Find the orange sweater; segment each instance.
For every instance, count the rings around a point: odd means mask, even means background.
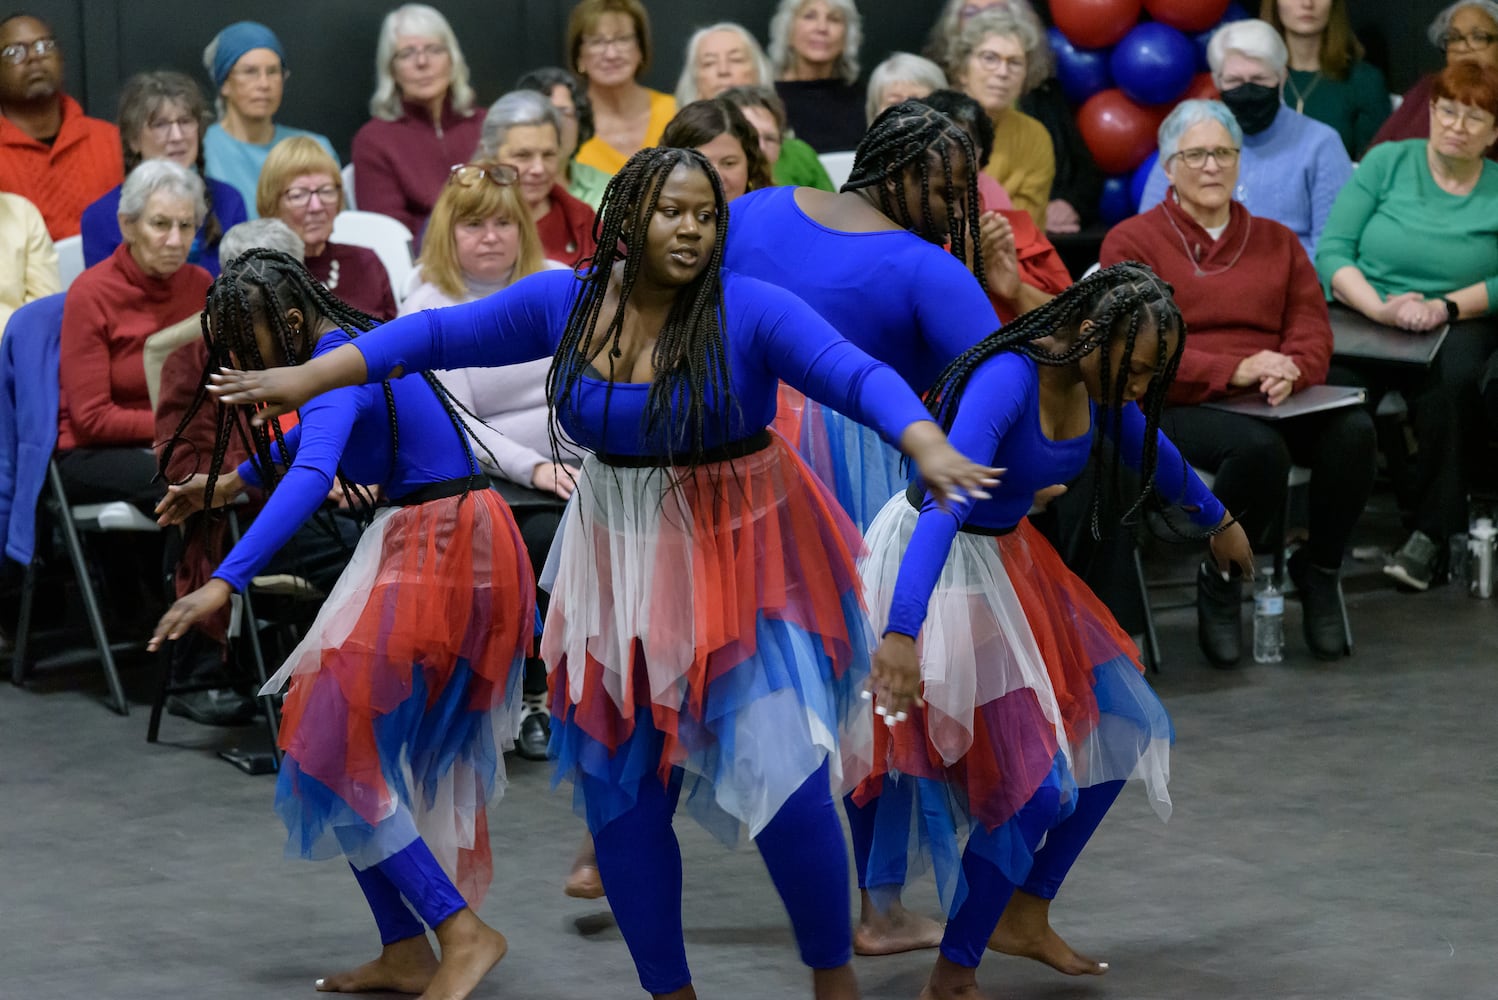
[[[0,189],[22,195],[39,208],[54,241],[79,234],[82,210],[123,181],[123,157],[120,136],[115,124],[86,116],[78,102],[62,94],[62,124],[51,146],[32,138],[7,119],[0,115]]]

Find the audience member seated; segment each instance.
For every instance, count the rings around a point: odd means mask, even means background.
[[[335,217],[345,206],[338,164],[314,138],[304,135],[282,140],[269,152],[259,179],[256,200],[259,215],[283,220],[305,243],[305,266],[327,289],[348,304],[382,321],[393,318],[398,310],[387,272],[374,250],[330,241]]]
[[[256,212],[258,183],[262,168],[272,148],[287,138],[304,136],[316,141],[337,166],[338,157],[327,137],[274,122],[274,117],[282,102],[285,82],[290,76],[281,42],[267,26],[254,21],[240,21],[220,31],[204,50],[203,63],[218,92],[216,103],[219,120],[209,126],[203,140],[207,176],[224,182],[237,189],[252,216]]]
[[[468,66],[452,29],[441,13],[426,4],[406,4],[389,13],[382,23],[376,53],[376,90],[370,101],[371,118],[353,136],[352,151],[356,203],[360,210],[382,213],[402,222],[418,239],[452,164],[466,161],[478,141],[482,118],[475,110]]]
[[[648,14],[640,0],[582,0],[573,10],[568,21],[567,44],[572,68],[585,83],[593,113],[594,136],[581,143],[576,160],[612,176],[640,149],[656,145],[663,130],[677,109],[672,96],[645,87],[637,81],[649,69],[652,51]]]
[[[18,195],[0,192],[0,337],[4,334],[5,326],[13,312],[22,305],[61,291],[58,256],[41,214],[29,201]]]
[[[1071,234],[1097,222],[1103,177],[1077,127],[1073,111],[1053,71],[1053,62],[1043,24],[1027,0],[948,0],[931,36],[925,53],[939,65],[951,68],[951,54],[967,21],[985,10],[999,8],[1031,22],[1041,40],[1027,64],[1025,89],[1018,100],[1018,109],[1042,123],[1050,136],[1055,157],[1055,173],[1043,228],[1050,233]]]
[[[1352,29],[1345,0],[1262,0],[1260,17],[1282,33],[1289,53],[1289,65],[1283,94],[1286,105],[1335,129],[1351,158],[1358,159],[1392,111],[1387,86],[1381,70],[1364,60],[1364,49]]]
[[[758,134],[735,104],[721,97],[691,103],[682,108],[667,127],[660,142],[664,146],[695,149],[707,158],[719,176],[726,201],[731,202],[748,191],[774,186],[769,164],[762,151]]]
[[[870,75],[866,90],[865,116],[869,125],[885,109],[906,100],[924,98],[933,92],[947,88],[947,79],[941,67],[926,58],[904,52],[895,52],[878,65]]]
[[[814,149],[808,144],[789,134],[784,104],[771,86],[732,87],[718,96],[737,107],[758,135],[760,148],[771,170],[775,185],[810,187],[830,192],[834,190],[833,182]]]
[[[570,266],[592,255],[596,246],[593,234],[595,214],[590,206],[569,194],[560,184],[561,154],[561,118],[551,101],[534,90],[517,90],[503,96],[491,106],[485,117],[475,159],[508,164],[517,175],[520,192],[540,236],[544,256]]]
[[[787,110],[787,117],[794,135],[820,153],[855,150],[866,129],[863,89],[858,87],[862,18],[853,0],[780,0],[770,24],[769,54],[775,77],[774,85]]]
[[[1495,391],[1493,376],[1498,367],[1498,327],[1490,316],[1498,299],[1498,168],[1488,166],[1482,155],[1498,138],[1498,70],[1484,63],[1460,59],[1436,77],[1427,106],[1430,138],[1386,143],[1371,148],[1334,206],[1316,261],[1326,295],[1377,322],[1420,333],[1457,320],[1430,369],[1408,372],[1397,366],[1362,366],[1358,372],[1376,393],[1398,387],[1410,405],[1419,455],[1405,501],[1413,512],[1412,533],[1386,571],[1404,585],[1423,591],[1443,571],[1448,538],[1467,529],[1466,493],[1471,470],[1490,464],[1483,453],[1496,428],[1484,416],[1478,386]]]
[[[1255,395],[1275,407],[1297,391],[1326,382],[1333,344],[1327,309],[1310,259],[1287,226],[1255,215],[1234,198],[1242,133],[1233,113],[1222,102],[1191,100],[1178,105],[1159,129],[1159,147],[1171,184],[1171,195],[1150,211],[1119,223],[1104,240],[1100,264],[1136,259],[1149,265],[1170,285],[1190,332],[1160,426],[1192,465],[1215,475],[1213,491],[1243,524],[1257,551],[1273,553],[1283,544],[1287,477],[1292,463],[1310,468],[1309,539],[1291,558],[1290,571],[1304,603],[1304,635],[1309,649],[1321,660],[1339,659],[1347,650],[1338,587],[1344,552],[1372,488],[1375,470],[1375,433],[1369,412],[1355,405],[1272,422],[1199,405],[1235,395]],[[1214,564],[1203,562],[1197,574],[1198,635],[1204,653],[1217,667],[1237,664],[1242,650],[1242,580],[1224,579]]]
[[[1043,42],[1037,24],[1004,8],[993,8],[968,19],[951,51],[952,60],[947,69],[951,82],[981,104],[996,128],[993,157],[985,171],[998,181],[1018,209],[1029,212],[1037,226],[1044,228],[1056,165],[1051,139],[1042,123],[1014,107],[1025,85],[1030,61]]]
[[[1214,33],[1208,47],[1208,59],[1223,103],[1231,109],[1243,133],[1238,187],[1231,195],[1256,217],[1273,220],[1295,231],[1307,255],[1313,258],[1333,202],[1352,173],[1352,164],[1334,129],[1282,105],[1280,95],[1285,81],[1287,52],[1280,36],[1264,21],[1247,20],[1229,23]],[[1148,179],[1141,200],[1141,209],[1151,208],[1164,198],[1169,184],[1162,157]]]
[[[126,171],[131,171],[143,160],[168,159],[202,176],[205,163],[199,134],[210,123],[206,102],[198,85],[188,77],[172,70],[137,74],[126,81],[120,96],[118,119]],[[205,178],[206,217],[192,241],[188,259],[216,276],[219,272],[219,241],[225,229],[247,219],[246,205],[235,189],[220,181]],[[91,266],[107,258],[122,240],[117,214],[122,188],[116,187],[91,204],[83,213],[81,231],[85,264]]]
[[[544,67],[527,73],[516,82],[514,90],[533,90],[546,96],[557,110],[561,123],[561,146],[559,157],[562,166],[560,178],[569,194],[596,210],[601,203],[610,175],[593,167],[578,162],[576,156],[580,143],[592,138],[594,131],[592,110],[586,92],[571,73],[559,67]]]
[[[118,130],[110,123],[85,116],[79,103],[63,92],[63,61],[61,51],[49,25],[35,16],[17,13],[0,21],[0,191],[18,194],[32,203],[41,213],[53,241],[78,234],[83,209],[122,180],[123,172]]]
[[[731,22],[720,22],[695,31],[689,38],[674,97],[679,108],[698,100],[712,99],[731,87],[768,85],[773,79],[768,57],[750,32],[741,25]]]
[[[1427,28],[1427,36],[1432,44],[1444,53],[1447,68],[1461,62],[1471,62],[1498,69],[1498,3],[1491,0],[1459,0],[1440,12]],[[1428,107],[1431,103],[1434,86],[1440,73],[1436,72],[1422,77],[1404,94],[1401,104],[1395,109],[1373,137],[1370,148],[1383,142],[1427,138],[1431,135]],[[1498,158],[1498,147],[1490,147],[1486,152],[1487,158]]]

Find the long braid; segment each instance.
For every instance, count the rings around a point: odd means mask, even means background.
[[[965,263],[986,289],[986,280],[977,228],[981,210],[977,178],[979,161],[969,134],[944,114],[914,99],[889,107],[877,117],[857,147],[853,168],[842,192],[873,192],[880,211],[897,224],[931,241],[950,241],[951,252]],[[933,202],[933,164],[940,162],[941,195],[946,207],[949,231],[939,232]],[[907,177],[919,183],[919,214],[912,212],[904,189]],[[965,185],[956,184],[959,164],[966,174]]]

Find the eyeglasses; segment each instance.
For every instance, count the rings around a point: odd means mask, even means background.
[[[628,52],[634,49],[638,42],[637,34],[631,33],[630,34],[608,37],[598,36],[588,37],[583,40],[583,48],[593,54],[602,54],[611,48],[617,47],[621,52]]]
[[[1213,159],[1219,167],[1229,167],[1235,164],[1239,157],[1240,149],[1232,147],[1217,147],[1212,149],[1202,148],[1191,148],[1177,151],[1172,158],[1178,158],[1189,168],[1194,170],[1203,168],[1209,158]]]
[[[988,50],[978,50],[975,55],[984,71],[995,72],[1002,68],[1007,67],[1012,73],[1023,74],[1027,66],[1026,60],[1023,56],[1005,57]]]
[[[309,204],[311,198],[315,195],[323,205],[335,205],[342,189],[337,185],[329,184],[313,189],[298,187],[290,188],[284,192],[282,198],[289,207],[296,208],[301,208]]]
[[[174,128],[180,130],[181,134],[185,136],[196,134],[199,128],[199,123],[196,118],[189,116],[182,116],[175,119],[151,121],[146,126],[146,130],[155,138],[159,140],[166,140],[170,137]]]
[[[486,179],[499,186],[506,187],[516,184],[519,178],[519,173],[514,167],[507,164],[496,164],[492,163],[480,164],[469,163],[453,165],[450,170],[449,182],[465,187],[471,187],[480,183]]]
[[[1498,40],[1498,36],[1484,31],[1475,31],[1465,35],[1455,32],[1447,34],[1441,41],[1442,50],[1465,49],[1474,51],[1487,48]]]
[[[289,70],[279,66],[273,67],[251,66],[236,66],[231,72],[231,76],[240,81],[247,83],[262,79],[272,80],[279,79],[283,81],[289,78],[291,74]]]
[[[0,50],[0,59],[16,66],[26,61],[28,57],[33,55],[39,58],[47,56],[55,51],[58,46],[55,39],[49,37],[38,39],[28,43],[15,43],[6,46]]]
[[[1460,127],[1464,130],[1480,131],[1492,126],[1496,120],[1492,115],[1484,111],[1442,101],[1432,102],[1432,108],[1436,118],[1441,125],[1448,128]]]
[[[449,50],[444,43],[432,43],[420,46],[409,46],[396,50],[393,57],[396,62],[408,63],[413,62],[422,57],[430,61],[434,61],[448,54]]]

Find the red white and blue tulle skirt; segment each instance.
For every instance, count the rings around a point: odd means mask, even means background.
[[[744,827],[755,837],[797,788],[829,761],[834,794],[848,791],[868,774],[872,741],[870,714],[859,694],[867,676],[870,637],[855,565],[863,540],[826,488],[778,435],[770,435],[770,446],[749,455],[688,469],[629,468],[587,458],[552,560],[556,569],[541,648],[549,671],[555,779],[573,781],[579,809],[595,832],[635,805],[642,782],[680,780],[688,812],[725,843],[736,843]]]
[[[979,827],[997,835],[981,840],[990,860],[1016,885],[1027,877],[1033,857],[1010,821],[1038,789],[1049,783],[1061,789],[1063,817],[1071,812],[1076,788],[1133,778],[1142,781],[1152,807],[1165,820],[1172,808],[1167,789],[1173,728],[1162,703],[1144,680],[1135,645],[1096,596],[1065,565],[1049,542],[1023,518],[1012,532],[998,536],[958,532],[935,589],[918,640],[924,700],[903,724],[876,727],[873,771],[854,794],[861,804],[894,789],[881,802],[870,871],[887,870],[893,857],[905,854],[933,866],[941,899],[950,906],[962,898],[959,843],[964,832]],[[861,573],[876,635],[884,630],[900,565],[920,514],[901,492],[887,503],[870,528]],[[890,800],[908,802],[904,809],[886,810]]]
[[[905,488],[909,480],[900,452],[885,442],[878,432],[802,394],[793,388],[782,383],[779,392],[775,427],[786,439],[795,443],[802,457],[821,480],[831,488],[839,504],[861,531],[865,531],[891,495]]]
[[[513,745],[520,721],[522,668],[534,636],[535,594],[529,559],[510,511],[494,490],[484,490],[378,512],[306,635],[261,693],[276,692],[289,681],[279,742],[284,753],[275,804],[289,831],[287,855],[316,859],[345,854],[373,864],[409,844],[381,833],[409,813],[416,829],[470,905],[479,906],[493,876],[486,807],[502,795],[506,782],[502,753]]]

